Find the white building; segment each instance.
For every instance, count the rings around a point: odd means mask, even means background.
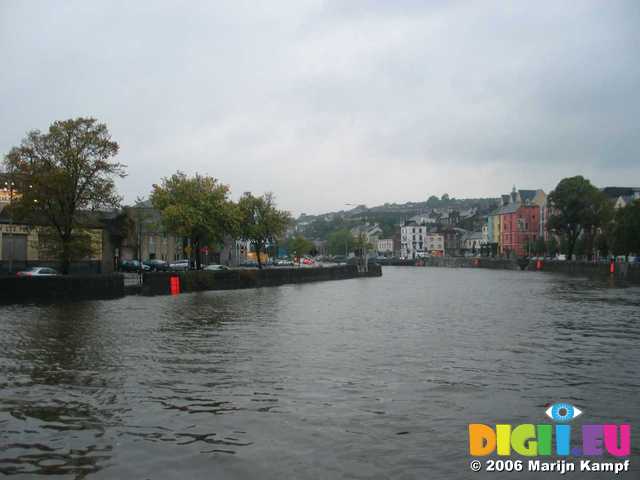
[[[469,232],[465,234],[462,238],[462,248],[466,250],[468,254],[469,253],[481,254],[480,253],[483,245],[487,244],[483,226],[483,231],[473,232]]]
[[[377,251],[378,255],[383,256],[389,256],[393,254],[393,239],[378,239],[377,244]]]
[[[426,255],[444,255],[444,238],[441,234],[428,233],[426,225],[419,225],[412,222],[408,222],[401,227],[401,258],[414,259]]]

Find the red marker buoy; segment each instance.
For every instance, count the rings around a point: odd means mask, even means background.
[[[180,293],[180,280],[179,276],[175,275],[174,275],[170,277],[170,291],[171,295],[176,295]]]

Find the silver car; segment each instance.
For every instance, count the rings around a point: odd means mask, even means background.
[[[204,268],[205,271],[223,271],[230,270],[230,268],[224,265],[214,264],[212,264],[205,267]]]
[[[190,269],[190,262],[187,258],[182,260],[178,260],[169,264],[170,271],[171,270],[176,271],[185,271]]]
[[[52,268],[48,267],[32,267],[25,270],[17,272],[16,275],[18,277],[45,277],[58,276],[59,272]]]

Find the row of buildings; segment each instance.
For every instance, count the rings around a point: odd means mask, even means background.
[[[134,259],[151,260],[156,259],[171,262],[192,256],[191,247],[186,239],[167,233],[161,225],[159,212],[152,207],[149,201],[143,201],[117,211],[83,212],[83,231],[89,242],[88,254],[75,260],[72,265],[72,271],[78,273],[108,273],[117,270],[121,261]],[[6,206],[12,201],[11,193],[7,187],[1,187],[0,192],[0,272],[14,271],[35,265],[57,267],[59,262],[56,253],[50,248],[51,238],[42,226],[24,224],[12,218]],[[202,263],[222,263],[233,265],[244,263],[256,255],[251,250],[249,242],[230,238],[217,248],[203,247],[199,253]]]
[[[551,234],[547,228],[547,224],[551,211],[545,192],[540,189],[536,190],[518,190],[514,187],[511,193],[501,197],[501,206],[488,215],[486,221],[486,250],[497,253],[502,256],[523,256],[531,254],[530,247],[540,240],[547,242],[550,238]],[[621,208],[640,198],[640,187],[606,187],[600,190],[611,203],[614,209]]]
[[[514,187],[511,193],[502,195],[498,207],[484,216],[476,210],[434,209],[407,219],[399,225],[391,236],[385,236],[379,225],[366,223],[350,230],[354,237],[365,237],[379,256],[415,259],[424,256],[457,256],[467,254],[497,256],[523,256],[529,254],[530,246],[539,240],[549,240],[547,225],[549,214],[546,193],[541,190],[518,190]],[[79,272],[112,272],[122,260],[136,259],[173,261],[192,256],[191,247],[185,239],[167,233],[161,226],[159,213],[147,201],[116,211],[87,213],[84,223],[90,254],[73,264],[73,270]],[[55,266],[57,260],[41,227],[15,222],[4,207],[11,202],[13,193],[7,186],[0,188],[0,272],[18,269],[37,264]],[[228,238],[217,248],[205,247],[198,252],[203,263],[219,263],[237,265],[253,259],[249,242]],[[616,208],[621,208],[640,197],[640,188],[607,187],[602,190]],[[315,241],[315,249],[320,254],[326,254],[326,242]]]
[[[479,255],[513,257],[531,255],[532,246],[541,240],[547,242],[550,236],[547,226],[550,210],[547,199],[547,195],[542,189],[526,190],[518,189],[514,186],[510,194],[501,195],[498,207],[482,217],[475,209],[461,212],[453,210],[445,212],[435,210],[425,214],[417,215],[406,220],[399,226],[397,234],[388,239],[375,237],[375,226],[370,226],[368,230],[374,234],[368,237],[378,245],[378,255],[393,256],[410,259],[426,256],[440,256]],[[640,198],[640,187],[606,187],[601,190],[617,210]],[[476,231],[460,228],[459,224],[478,216],[478,222],[466,222],[478,227]]]

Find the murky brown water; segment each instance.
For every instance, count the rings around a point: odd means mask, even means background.
[[[485,477],[468,471],[467,423],[545,423],[544,403],[568,399],[584,409],[584,422],[640,422],[640,288],[614,288],[579,279],[529,272],[388,267],[383,277],[236,291],[211,292],[170,297],[128,297],[120,300],[51,306],[0,307],[0,473],[29,479],[39,474],[55,474],[63,478],[415,478],[460,479]],[[640,461],[634,434],[632,463]],[[527,474],[501,474],[499,478],[528,478]],[[640,477],[637,463],[625,478]],[[557,478],[539,473],[530,478]],[[612,478],[591,473],[587,478]]]

